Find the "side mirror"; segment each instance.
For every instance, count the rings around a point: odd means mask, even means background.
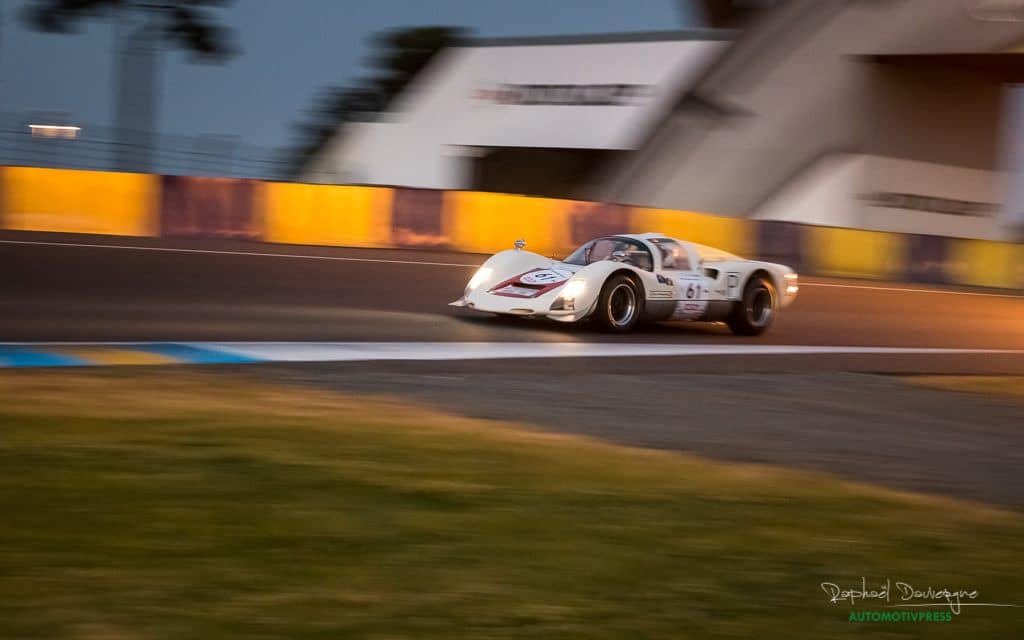
[[[619,249],[618,251],[614,251],[611,255],[611,259],[616,262],[624,262],[628,260],[628,253]]]
[[[516,251],[523,249],[526,245],[526,241],[523,239],[518,239],[514,241],[514,247]]]

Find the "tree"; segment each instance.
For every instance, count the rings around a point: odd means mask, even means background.
[[[323,147],[337,128],[347,122],[363,119],[387,110],[394,100],[417,74],[443,49],[464,42],[466,31],[460,27],[440,26],[427,26],[393,30],[372,36],[370,42],[374,50],[369,59],[371,72],[367,79],[353,87],[328,87],[317,92],[306,120],[296,125],[300,138],[297,144],[288,151],[286,162],[288,176],[295,176],[310,158]]]
[[[394,30],[373,36],[370,41],[377,50],[370,60],[371,66],[377,69],[377,74],[371,81],[380,94],[386,105],[403,90],[407,85],[430,61],[437,52],[446,47],[457,45],[465,40],[466,32],[463,28],[446,26],[428,26]]]
[[[223,62],[237,53],[233,32],[215,23],[211,18],[209,7],[226,5],[232,0],[35,0],[23,9],[21,18],[31,29],[51,33],[75,33],[85,20],[110,16],[118,21],[115,102],[116,106],[115,127],[117,134],[114,169],[150,172],[155,145],[158,93],[159,61],[155,53],[158,47],[166,45],[184,50],[197,62]]]
[[[721,29],[737,29],[747,27],[754,19],[776,5],[781,4],[780,0],[700,0],[698,4],[703,10],[705,21],[709,27]],[[677,0],[682,14],[687,15],[691,0]]]

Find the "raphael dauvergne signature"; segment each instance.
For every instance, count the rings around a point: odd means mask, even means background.
[[[821,587],[828,598],[830,604],[848,603],[854,606],[858,603],[876,603],[895,608],[922,607],[926,608],[947,607],[955,615],[959,615],[963,606],[996,607],[1014,607],[1018,605],[1002,603],[979,602],[980,592],[976,589],[955,588],[917,585],[901,580],[895,582],[888,578],[876,586],[869,587],[866,578],[862,577],[861,582],[852,586],[844,586],[831,582],[822,582]]]

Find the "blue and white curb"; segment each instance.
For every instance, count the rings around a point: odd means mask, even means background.
[[[0,367],[56,367],[112,365],[195,364],[221,364],[257,362],[261,360],[234,354],[227,350],[195,343],[169,343],[0,343]]]
[[[661,356],[684,357],[800,355],[954,355],[961,354],[1024,355],[1024,350],[920,348],[714,344],[631,344],[568,342],[555,343],[477,342],[131,342],[48,342],[44,343],[0,343],[0,367],[53,367],[180,364],[228,364],[274,362],[345,362],[399,360],[415,361],[603,357],[648,357]]]

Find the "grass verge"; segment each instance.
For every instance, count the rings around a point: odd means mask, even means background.
[[[767,467],[713,463],[686,456],[628,448],[445,415],[405,405],[170,369],[0,372],[0,636],[16,638],[713,638],[972,637],[1015,637],[1024,626],[1024,609],[965,609],[949,623],[850,623],[850,605],[829,605],[819,583],[859,584],[861,577],[927,586],[977,589],[985,602],[1024,603],[1024,516],[964,502],[885,491],[817,475]],[[856,611],[883,607],[858,603]]]

